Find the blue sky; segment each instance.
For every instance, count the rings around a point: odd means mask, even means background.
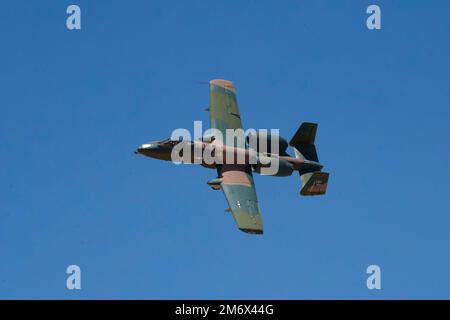
[[[86,1],[16,1],[3,4],[0,25],[0,298],[126,298],[284,298],[288,299],[333,298],[450,298],[450,214],[450,125],[450,28],[449,1]],[[245,128],[279,128],[282,135],[289,139],[303,121],[319,122],[317,141],[319,157],[331,174],[326,197],[299,197],[300,183],[298,175],[284,178],[254,176],[266,231],[262,238],[238,232],[232,217],[223,211],[227,206],[223,194],[212,190],[205,184],[217,173],[197,166],[178,166],[132,154],[136,146],[147,141],[168,137],[174,128],[193,128],[193,120],[207,121],[208,86],[199,82],[217,78],[234,80]],[[65,25],[67,5],[77,3],[82,10],[82,30],[69,32]],[[66,266],[77,263],[82,269],[82,291],[66,290]],[[367,5],[378,4],[382,11],[382,30],[370,31],[365,26]],[[366,268],[373,263],[382,267],[382,291],[366,289]]]

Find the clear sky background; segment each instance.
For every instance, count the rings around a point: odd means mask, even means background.
[[[1,5],[0,44],[0,298],[283,298],[292,299],[327,298],[450,298],[450,124],[450,1],[102,1],[7,1]],[[298,174],[284,178],[254,176],[265,227],[264,236],[253,236],[237,231],[222,192],[211,190],[205,183],[217,173],[199,166],[177,166],[132,154],[140,143],[168,137],[174,128],[193,128],[194,119],[209,124],[208,114],[203,111],[209,103],[208,86],[200,82],[216,78],[230,79],[236,84],[244,127],[249,128],[277,128],[289,140],[303,120],[320,123],[316,141],[320,160],[331,174],[326,197],[299,197],[300,181]],[[74,2],[82,9],[82,31],[66,30],[66,7]],[[382,30],[372,32],[366,28],[366,7],[378,3],[382,11]],[[82,291],[66,290],[66,268],[75,263],[82,269]],[[373,263],[382,267],[382,291],[366,289],[366,268]]]

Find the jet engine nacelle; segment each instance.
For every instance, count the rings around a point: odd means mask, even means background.
[[[257,164],[253,166],[254,171],[260,174],[265,175],[281,177],[289,176],[293,173],[294,169],[293,164],[285,160],[280,159],[272,157],[260,156]],[[278,163],[278,168],[276,167]]]
[[[246,139],[247,141],[247,145],[252,148],[258,152],[267,153],[271,154],[286,155],[286,151],[288,147],[288,142],[282,137],[278,135],[273,135],[269,132],[256,132],[255,134],[249,133]],[[276,144],[276,139],[278,139],[278,148],[275,150],[271,150],[272,146],[272,142]]]

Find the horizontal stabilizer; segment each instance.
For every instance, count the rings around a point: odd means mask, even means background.
[[[301,174],[301,182],[302,188],[300,194],[304,196],[319,195],[324,195],[326,192],[329,175],[329,173],[317,171],[316,172],[312,172]]]

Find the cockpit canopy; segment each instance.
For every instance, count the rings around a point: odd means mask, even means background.
[[[168,138],[157,142],[158,146],[162,147],[163,148],[171,148],[184,140],[183,139],[182,137],[177,138],[179,139],[174,139]]]

